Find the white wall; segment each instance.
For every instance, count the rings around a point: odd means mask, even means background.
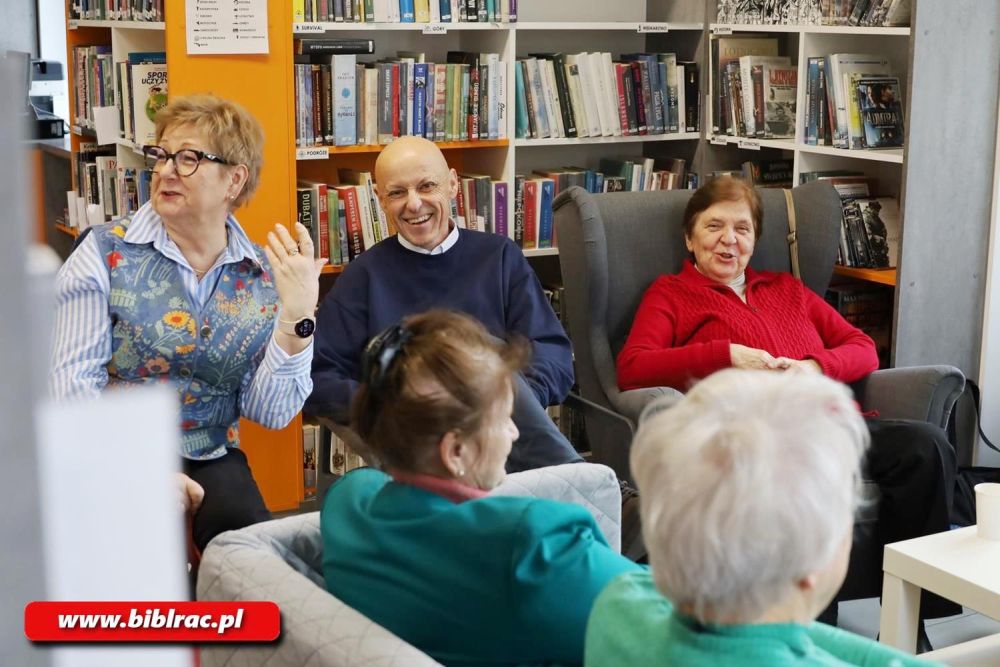
[[[64,0],[37,0],[37,5],[39,20],[38,30],[39,34],[39,58],[62,63],[64,76],[62,82],[52,82],[36,83],[32,90],[32,94],[45,95],[53,95],[54,113],[69,122],[69,118],[66,64],[66,32]]]
[[[987,282],[984,318],[982,354],[978,381],[982,389],[982,424],[984,432],[991,442],[1000,446],[1000,253],[1000,169],[1000,101],[998,101],[998,128],[993,169],[993,199],[991,225],[989,241],[989,262],[987,268]],[[1000,455],[979,442],[975,464],[1000,466]]]

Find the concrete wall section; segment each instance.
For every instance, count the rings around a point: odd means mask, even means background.
[[[994,150],[996,143],[998,82],[1000,78],[1000,42],[996,35],[1000,20],[1000,0],[952,0],[941,2],[923,0],[916,5],[913,46],[904,188],[904,226],[900,267],[895,342],[895,366],[943,363],[958,366],[967,376],[977,378],[979,369],[993,181]]]

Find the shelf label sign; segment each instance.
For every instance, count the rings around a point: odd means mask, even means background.
[[[185,0],[186,18],[186,42],[188,55],[224,54],[269,54],[268,27],[268,0],[233,0],[223,3],[216,0]]]
[[[422,28],[422,33],[426,35],[431,34],[435,34],[442,35],[447,33],[447,29],[445,25],[441,24],[427,24]]]
[[[726,135],[719,134],[717,135],[713,135],[710,143],[714,145],[725,145],[729,142]]]
[[[68,29],[73,30],[77,29],[79,24],[77,19],[69,19],[68,24]]]
[[[328,158],[328,149],[325,147],[305,147],[305,148],[296,148],[296,160],[324,160]]]
[[[755,139],[744,138],[740,138],[738,142],[738,148],[742,149],[753,150],[760,150],[761,146],[760,141]]]
[[[321,33],[325,32],[322,23],[293,23],[293,33],[297,34],[316,33]]]
[[[732,35],[733,31],[731,26],[714,26],[712,30],[713,35]]]
[[[638,33],[665,33],[669,32],[669,26],[665,24],[649,23],[639,23],[637,30]]]

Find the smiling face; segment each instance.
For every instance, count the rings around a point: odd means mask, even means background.
[[[432,142],[416,137],[405,137],[396,140],[384,149],[376,162],[375,173],[380,202],[388,217],[392,220],[401,236],[414,245],[429,250],[439,245],[450,232],[450,202],[457,195],[458,179],[455,170],[449,169],[442,153]]]
[[[744,271],[753,253],[756,237],[750,206],[742,199],[738,201],[722,201],[714,204],[698,214],[690,233],[686,237],[687,250],[693,254],[696,266],[703,275],[717,282],[727,284],[737,279]]]
[[[235,196],[239,193],[245,180],[246,168],[241,166],[229,167],[206,160],[200,162],[195,173],[184,177],[178,176],[173,159],[154,169],[151,187],[151,198],[153,209],[167,222],[191,222],[224,220],[229,213],[230,195]],[[191,124],[168,127],[160,138],[159,145],[171,154],[186,148],[215,153],[206,137]]]

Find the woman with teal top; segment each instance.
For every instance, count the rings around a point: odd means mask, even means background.
[[[496,342],[475,320],[457,313],[434,311],[410,317],[370,341],[362,359],[362,384],[353,407],[354,427],[389,472],[365,468],[349,473],[330,488],[322,508],[323,569],[328,588],[334,596],[446,665],[581,664],[584,634],[591,606],[601,589],[617,575],[641,568],[610,548],[586,508],[539,498],[488,496],[505,477],[505,461],[518,434],[511,418],[515,374],[525,365],[526,345]]]
[[[749,666],[912,666],[932,664],[859,636],[813,621],[836,594],[846,573],[860,473],[859,464],[868,443],[868,432],[846,387],[819,374],[732,370],[719,371],[699,383],[676,405],[651,416],[641,426],[631,449],[631,465],[640,494],[643,533],[651,570],[623,574],[607,587],[595,603],[587,631],[585,664],[597,667],[671,665],[726,667]]]

